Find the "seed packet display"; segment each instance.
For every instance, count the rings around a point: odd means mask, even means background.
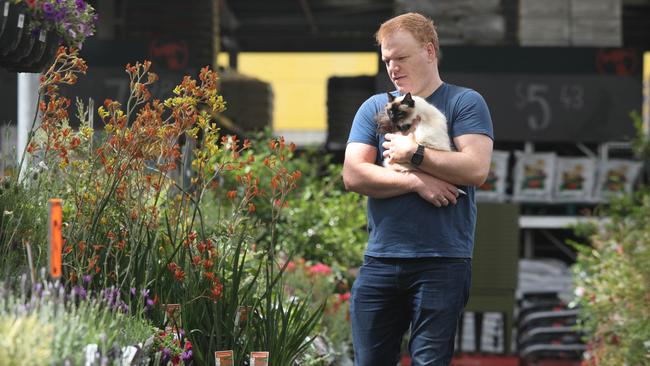
[[[265,351],[261,352],[251,352],[250,357],[250,366],[268,366],[269,362],[269,352]]]
[[[587,201],[591,200],[595,181],[596,171],[595,173],[596,160],[588,157],[558,157],[556,161],[556,169],[554,191],[554,198],[558,201]]]
[[[234,360],[233,351],[231,350],[226,350],[224,351],[216,351],[214,355],[215,355],[215,365],[218,366],[233,366],[234,364]]]
[[[517,160],[515,167],[515,182],[513,196],[514,201],[550,201],[553,188],[556,158],[555,153],[526,153],[518,151],[515,154]]]
[[[633,186],[640,172],[642,166],[641,162],[623,159],[610,159],[608,160],[599,162],[599,169],[596,193],[597,198],[601,200],[606,200],[614,196],[619,194],[632,192]]]
[[[505,200],[506,183],[508,168],[508,163],[510,152],[506,151],[499,151],[495,150],[492,154],[491,164],[487,179],[484,184],[477,188],[476,195],[477,200],[484,201],[501,201]]]

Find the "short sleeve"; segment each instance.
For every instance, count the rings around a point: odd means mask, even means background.
[[[360,106],[353,120],[352,125],[347,143],[358,142],[378,147],[378,140],[376,120],[376,116],[378,112],[378,104],[375,96],[368,99]]]
[[[455,106],[451,123],[451,136],[455,137],[466,134],[484,134],[494,139],[493,127],[489,109],[483,97],[477,92],[473,90],[470,90],[460,95]]]

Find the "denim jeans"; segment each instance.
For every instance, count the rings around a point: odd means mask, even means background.
[[[431,365],[436,366],[448,366],[453,356],[455,335],[459,318],[468,300],[471,277],[471,258],[419,258],[411,259],[366,257],[353,286],[350,311],[352,324],[353,341],[356,366],[393,366],[397,364],[403,335],[410,328],[409,350],[413,366]]]

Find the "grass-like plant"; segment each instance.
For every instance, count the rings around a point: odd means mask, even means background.
[[[93,107],[77,101],[75,112],[80,128],[71,128],[70,101],[59,93],[59,87],[75,83],[77,76],[86,73],[86,66],[75,50],[60,49],[53,65],[42,75],[38,106],[41,116],[40,122],[30,133],[23,163],[30,174],[8,178],[12,185],[19,188],[30,201],[42,205],[52,196],[63,199],[63,280],[67,288],[83,286],[92,292],[114,287],[130,310],[139,305],[128,295],[132,289],[149,289],[153,308],[149,313],[156,325],[180,327],[191,342],[193,356],[198,364],[211,364],[215,350],[234,349],[239,362],[252,350],[271,350],[271,363],[293,359],[312,339],[306,336],[315,327],[320,311],[300,305],[309,299],[296,299],[285,304],[277,295],[282,291],[283,268],[278,266],[278,222],[302,173],[285,165],[295,146],[275,137],[268,142],[268,154],[262,158],[263,169],[252,170],[256,157],[246,152],[256,149],[250,141],[231,136],[221,136],[215,117],[226,105],[217,92],[217,74],[207,68],[202,69],[197,80],[186,76],[173,92],[173,97],[163,101],[152,99],[148,89],[157,79],[148,61],[126,66],[131,92],[127,101],[106,99],[97,110],[100,121],[95,120]],[[35,234],[20,238],[16,235],[3,243],[3,250],[16,253],[17,243],[30,242],[36,253],[35,266],[45,266],[45,239]],[[182,324],[166,324],[162,304],[181,304]],[[254,216],[256,209],[265,205],[269,207],[268,220]],[[259,333],[252,325],[260,316],[267,328]],[[43,212],[43,205],[22,208],[26,213]],[[250,309],[250,321],[240,321],[241,309]],[[275,332],[271,324],[288,324],[283,333]],[[14,272],[19,274],[25,261],[12,264]],[[33,233],[48,232],[43,221]],[[9,220],[6,227],[14,228],[17,222]],[[258,240],[262,232],[265,241]]]
[[[116,289],[111,289],[95,294],[79,291],[79,287],[68,291],[59,283],[45,282],[36,284],[30,291],[25,285],[26,279],[23,275],[20,286],[5,283],[0,291],[0,355],[11,365],[29,365],[62,364],[69,362],[73,364],[83,364],[87,361],[86,346],[96,344],[98,352],[96,365],[105,362],[120,364],[123,348],[140,344],[155,334],[155,328],[139,314],[130,314],[117,297]]]

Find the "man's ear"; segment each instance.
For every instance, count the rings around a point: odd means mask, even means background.
[[[438,56],[436,53],[436,52],[435,48],[431,42],[428,42],[425,47],[426,48],[428,57],[431,62],[435,61],[435,60]]]

